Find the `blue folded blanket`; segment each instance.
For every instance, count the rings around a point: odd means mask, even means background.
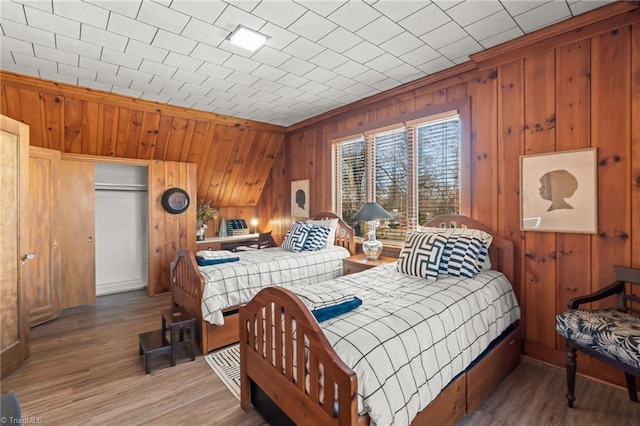
[[[344,302],[329,306],[313,310],[311,312],[315,317],[318,322],[322,322],[332,318],[348,312],[356,308],[362,304],[362,300],[355,296],[352,299]]]
[[[207,266],[214,265],[231,262],[239,261],[241,259],[238,257],[219,258],[217,259],[206,259],[202,257],[198,256],[196,256],[196,261],[199,267],[200,266]]]

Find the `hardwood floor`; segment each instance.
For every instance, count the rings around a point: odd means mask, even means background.
[[[254,411],[244,412],[237,401],[220,381],[200,355],[192,362],[184,356],[173,369],[162,356],[153,364],[152,373],[145,376],[142,357],[138,355],[138,333],[160,328],[160,311],[169,306],[169,296],[147,297],[144,290],[100,297],[95,305],[65,311],[61,318],[33,328],[31,335],[31,356],[18,370],[1,381],[2,392],[15,392],[18,396],[23,416],[41,420],[42,424],[51,426],[62,425],[265,425],[264,420]],[[640,425],[640,405],[629,402],[626,390],[578,377],[576,388],[576,409],[567,409],[565,401],[565,375],[563,370],[525,359],[474,414],[462,420],[461,425]]]

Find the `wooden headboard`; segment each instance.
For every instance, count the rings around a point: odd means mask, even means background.
[[[338,219],[338,226],[334,244],[344,247],[353,255],[356,254],[355,232],[353,228],[344,221],[343,219],[332,212],[321,212],[312,218],[315,220]]]
[[[423,226],[446,228],[468,228],[482,230],[492,235],[493,239],[489,251],[489,255],[491,260],[492,268],[501,271],[511,283],[515,287],[513,242],[497,235],[493,231],[483,224],[467,216],[461,215],[442,215],[434,218]]]

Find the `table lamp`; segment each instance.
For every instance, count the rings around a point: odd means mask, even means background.
[[[254,225],[254,230],[256,234],[257,232],[258,218],[252,218],[250,222],[253,227]]]
[[[378,220],[390,220],[395,218],[376,202],[366,202],[352,218],[352,222],[360,222],[362,221],[373,222],[370,227],[371,229],[367,234],[370,240],[363,242],[362,248],[367,259],[372,260],[378,260],[383,248],[383,244],[375,239],[375,221]]]

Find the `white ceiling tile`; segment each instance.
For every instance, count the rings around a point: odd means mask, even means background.
[[[281,49],[285,47],[295,40],[299,36],[289,31],[279,27],[271,23],[267,23],[262,27],[261,27],[259,32],[269,37],[266,43],[266,46],[275,49]]]
[[[206,75],[184,70],[178,70],[173,76],[176,80],[183,81],[186,83],[197,84],[195,85],[201,84],[207,79]]]
[[[366,64],[369,68],[383,73],[388,70],[396,67],[404,63],[400,59],[388,53],[386,53],[370,61]]]
[[[162,89],[161,87],[156,86],[139,82],[133,81],[130,86],[130,89],[144,92],[145,95],[152,94],[159,94]]]
[[[299,87],[309,81],[309,80],[303,77],[297,75],[295,74],[289,73],[277,80],[277,82],[287,86],[295,88]]]
[[[52,6],[52,1],[50,0],[13,0],[17,3],[20,3],[25,5],[29,5],[31,7],[35,7],[41,10],[51,13],[53,13]],[[6,0],[1,0],[4,1]]]
[[[220,43],[218,47],[233,54],[248,58],[252,56],[254,52],[230,43],[230,41],[225,39]]]
[[[255,54],[251,56],[252,59],[265,64],[272,66],[277,67],[286,61],[291,58],[291,55],[272,48],[268,46],[264,46],[255,53]]]
[[[246,86],[249,86],[259,80],[259,78],[254,76],[250,74],[239,71],[233,71],[230,75],[226,77],[227,81]]]
[[[163,64],[152,61],[148,59],[144,59],[139,69],[141,71],[147,72],[151,74],[156,74],[167,78],[171,78],[173,74],[177,71],[176,67]]]
[[[39,78],[40,76],[38,69],[31,66],[25,66],[16,64],[8,63],[2,63],[2,67],[1,67],[3,71],[19,73],[20,74],[32,76]]]
[[[291,73],[301,76],[312,70],[316,66],[293,56],[292,58],[280,65],[279,68]]]
[[[349,30],[354,32],[365,26],[380,16],[380,13],[364,2],[350,1],[339,8],[328,16],[330,20]]]
[[[330,70],[340,65],[349,60],[349,59],[344,56],[329,49],[325,49],[324,51],[314,57],[310,59],[310,62],[323,67]]]
[[[204,87],[200,85],[194,85],[189,83],[185,83],[180,89],[180,91],[197,95],[202,96],[207,96],[209,95],[207,94],[211,92],[211,89]]]
[[[119,69],[119,66],[101,61],[85,57],[80,57],[79,65],[81,68],[95,71],[113,75],[116,75]]]
[[[326,90],[320,95],[328,99],[334,99],[338,97],[343,95],[344,92],[335,88],[331,87],[330,87]]]
[[[345,89],[345,92],[359,96],[364,96],[370,93],[371,93],[372,89],[370,86],[357,82],[357,83]]]
[[[428,74],[432,74],[455,65],[451,60],[443,56],[441,56],[417,67],[420,70]]]
[[[502,0],[501,2],[503,6],[511,16],[516,16],[523,13],[540,6],[547,2],[552,1],[553,0]]]
[[[262,0],[244,0],[238,1],[230,0],[234,2],[234,5],[238,7],[247,12],[250,12],[256,8],[257,6]],[[231,1],[225,0],[228,4]]]
[[[260,79],[250,86],[260,91],[267,92],[271,94],[281,88],[284,85],[265,79]]]
[[[151,43],[158,30],[157,27],[152,26],[130,18],[115,13],[110,16],[107,28],[109,31],[147,43]]]
[[[401,20],[399,24],[416,36],[421,36],[426,33],[445,24],[451,20],[449,16],[434,4],[431,4],[426,7]]]
[[[283,87],[274,92],[274,94],[283,97],[274,102],[280,104],[280,101],[293,103],[292,99],[302,94],[302,91],[288,86],[283,86]]]
[[[503,10],[467,26],[465,29],[469,34],[477,40],[482,40],[505,31],[515,26],[516,24],[512,17],[507,12]]]
[[[519,27],[513,27],[503,32],[490,37],[486,39],[480,41],[480,42],[484,48],[489,48],[520,36],[524,34]]]
[[[101,83],[94,80],[87,79],[87,80],[80,78],[78,79],[78,83],[80,86],[87,87],[93,89],[102,91],[109,92],[112,90],[112,86],[107,84]]]
[[[416,49],[401,56],[400,59],[415,67],[437,58],[441,54],[429,46],[425,45]]]
[[[439,50],[443,55],[450,59],[458,58],[464,55],[468,55],[476,52],[481,50],[482,46],[476,41],[470,37],[466,37],[466,38],[459,40],[444,47]]]
[[[369,68],[361,64],[351,60],[349,61],[335,68],[334,67],[334,71],[344,76],[351,78],[355,76],[367,71]]]
[[[208,105],[212,102],[211,101],[213,100],[204,96],[200,96],[192,94],[190,94],[186,99],[187,101],[197,103],[195,104]]]
[[[439,49],[442,47],[468,36],[468,33],[454,21],[451,21],[446,24],[427,33],[419,38],[435,49]]]
[[[226,92],[217,90],[216,89],[212,89],[208,92],[207,96],[213,98],[217,100],[221,100],[228,101],[236,97],[236,95],[231,93]]]
[[[17,52],[28,55],[34,55],[33,43],[10,37],[0,36],[0,48],[5,49]]]
[[[59,82],[75,85],[79,84],[78,83],[78,78],[76,77],[58,73],[51,72],[44,70],[40,70],[40,77],[44,79]]]
[[[283,28],[287,28],[305,13],[307,9],[295,3],[278,1],[263,1],[253,9],[252,14],[256,15]]]
[[[382,43],[401,33],[404,29],[384,15],[357,31],[357,34],[367,41],[377,45]]]
[[[403,81],[409,76],[416,75],[414,74],[419,73],[419,70],[412,66],[408,64],[403,64],[399,66],[385,72],[386,75],[399,81]]]
[[[296,100],[307,103],[312,104],[321,100],[323,99],[319,96],[315,94],[309,92],[305,92],[296,98]]]
[[[17,40],[20,40],[31,43],[36,43],[53,47],[55,47],[55,37],[53,33],[10,21],[0,18],[0,26],[2,29],[2,34]]]
[[[190,17],[182,13],[161,5],[157,3],[149,1],[143,1],[137,16],[137,19],[148,24],[179,34],[185,27],[190,18]]]
[[[29,28],[33,30],[37,28],[43,30],[54,32],[74,38],[79,38],[80,30],[80,23],[76,21],[39,10],[31,7],[25,6],[25,12]]]
[[[337,52],[341,53],[360,43],[363,39],[355,34],[348,31],[343,28],[339,27],[318,41],[318,43]]]
[[[256,102],[255,100],[247,97],[239,96],[234,97],[232,101],[239,105],[248,106],[255,104]]]
[[[220,65],[226,61],[231,55],[230,53],[225,51],[208,45],[203,43],[198,43],[190,55],[191,57],[206,61],[212,63]]]
[[[170,8],[178,11],[190,16],[209,23],[213,23],[220,15],[226,6],[226,2],[218,1],[188,0],[180,0],[171,2]]]
[[[589,11],[606,5],[617,0],[601,0],[603,1],[595,0],[582,0],[574,3],[570,3],[571,12],[573,16],[584,13]]]
[[[265,24],[265,20],[240,9],[230,4],[225,9],[215,22],[215,25],[231,33],[238,25],[242,25],[253,30],[258,31]]]
[[[24,8],[23,4],[4,0],[1,4],[1,8],[0,12],[3,19],[15,22],[22,24],[27,24]]]
[[[386,52],[368,41],[365,41],[343,53],[348,58],[360,63],[365,63],[385,53]]]
[[[250,73],[261,65],[259,62],[246,58],[241,57],[236,55],[232,55],[223,65],[225,67],[234,70],[240,71],[246,73]]]
[[[346,0],[295,0],[300,4],[309,9],[320,15],[325,17],[329,15],[348,1]]]
[[[480,1],[470,1],[468,0],[447,10],[447,14],[453,18],[457,23],[463,27],[465,27],[470,24],[502,10],[502,6],[500,2]]]
[[[154,75],[151,81],[151,83],[157,86],[163,87],[176,90],[180,89],[185,83],[184,82],[165,78],[160,76]]]
[[[552,1],[534,9],[528,11],[515,17],[516,21],[522,30],[526,32],[531,32],[541,27],[555,22],[561,19],[566,18],[571,16],[571,13],[566,2],[560,2]]]
[[[409,52],[423,45],[422,41],[410,33],[406,32],[402,33],[380,45],[384,49],[396,56],[399,56]]]
[[[196,71],[203,63],[203,61],[192,57],[173,52],[169,52],[163,63],[170,66],[175,67],[183,68],[189,71]]]
[[[139,98],[142,94],[142,92],[133,90],[127,88],[112,86],[111,92],[134,98]],[[175,105],[178,105],[178,102],[176,102]]]
[[[201,85],[205,87],[222,91],[225,91],[231,88],[234,84],[230,82],[213,77],[208,77]]]
[[[443,10],[445,11],[458,4],[463,2],[465,0],[431,0]]]
[[[313,81],[311,81],[299,87],[299,89],[305,92],[318,95],[329,88],[323,84]]]
[[[218,79],[223,80],[233,72],[233,70],[227,68],[219,65],[205,62],[201,67],[196,70],[197,73],[209,76]]]
[[[377,89],[377,90],[382,91],[388,90],[392,88],[397,87],[400,83],[396,80],[392,78],[388,77],[386,79],[376,83],[374,83],[371,85]]]
[[[262,64],[251,73],[253,75],[262,79],[269,80],[273,82],[280,78],[286,74],[286,72],[270,65]]]
[[[319,83],[323,83],[336,77],[338,74],[332,71],[326,69],[320,66],[318,66],[312,70],[308,73],[303,76],[312,81]]]
[[[154,75],[149,73],[143,72],[137,70],[133,70],[125,67],[120,67],[117,73],[117,76],[139,82],[145,83],[149,83]]]
[[[53,5],[53,10],[56,15],[63,16],[76,21],[85,23],[102,29],[106,29],[109,16],[109,12],[103,8],[84,2],[64,0],[54,0]]]
[[[130,87],[132,80],[124,78],[109,74],[98,72],[97,74],[96,81],[114,86]]]
[[[35,57],[30,55],[25,55],[20,53],[14,52],[13,55],[16,64],[24,66],[30,66],[35,68],[42,69],[52,72],[58,72],[58,64],[55,62],[40,58]]]
[[[124,53],[112,50],[105,47],[102,52],[101,59],[102,61],[118,65],[121,65],[133,69],[137,69],[142,62],[142,58]]]
[[[190,108],[193,106],[193,102],[190,102],[186,100],[174,99],[176,100],[172,100],[172,104],[181,107],[186,108]]]
[[[271,103],[272,102],[278,98],[278,96],[271,93],[266,93],[265,91],[261,91],[256,93],[253,97],[259,102]],[[273,89],[273,91],[275,91],[280,88],[278,87]],[[269,82],[267,83],[271,83],[273,82]],[[257,84],[261,82],[256,83]],[[266,91],[269,92],[269,90]],[[258,89],[261,90],[263,89]]]
[[[191,19],[186,26],[181,35],[200,42],[205,43],[216,48],[230,33],[223,29],[196,19]]]
[[[289,107],[295,105],[300,101],[294,100],[295,96],[299,96],[303,92],[297,92],[287,96],[283,96],[279,98],[273,102],[276,106],[271,109],[274,111],[290,111]]]
[[[171,98],[167,96],[164,96],[160,94],[156,95],[146,92],[142,95],[142,98],[150,101],[154,101],[160,103],[164,103],[168,102]]]
[[[321,52],[326,49],[324,47],[317,44],[302,37],[299,37],[289,45],[283,49],[284,52],[304,60],[307,60],[315,56]]]
[[[363,84],[372,85],[376,83],[386,79],[388,77],[383,74],[377,71],[371,69],[357,76],[353,77],[353,79]]]
[[[36,57],[49,60],[54,62],[58,62],[63,63],[74,66],[79,66],[79,55],[39,45],[35,44],[34,47]],[[89,58],[87,59],[94,60]]]
[[[72,53],[96,59],[99,59],[102,51],[102,47],[89,43],[85,42],[72,38],[67,37],[56,33],[56,47],[61,50]]]
[[[153,60],[162,63],[168,54],[168,50],[158,47],[154,46],[131,39],[128,44],[126,48],[125,52],[132,55]]]
[[[240,84],[236,84],[227,90],[227,92],[235,94],[240,96],[247,97],[253,96],[257,91],[256,89],[250,87],[244,86]]]
[[[114,0],[84,0],[86,1],[100,7],[113,11],[130,18],[134,18],[137,16],[142,0],[112,1]]]
[[[81,40],[101,46],[109,46],[109,48],[120,51],[124,51],[125,48],[129,39],[126,37],[105,31],[89,25],[83,24],[81,25],[80,38]]]
[[[315,42],[324,37],[336,28],[338,28],[336,24],[322,17],[311,11],[310,10],[288,27],[289,30],[310,40]]]
[[[15,62],[11,51],[10,51],[3,48],[1,49],[0,50],[0,65],[5,63],[14,64],[15,64]]]
[[[89,80],[95,80],[96,76],[96,71],[76,67],[65,64],[59,64],[58,71],[63,74],[73,76],[84,79]]]
[[[373,7],[395,22],[399,21],[414,13],[428,5],[429,2],[421,0],[415,0],[411,1],[381,1],[374,4]]]

